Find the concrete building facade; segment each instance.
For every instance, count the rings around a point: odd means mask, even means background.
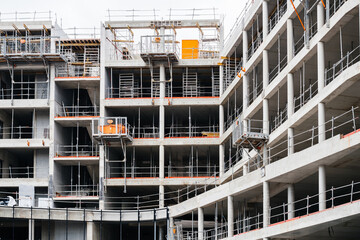
[[[109,11],[108,20],[100,24],[102,28],[89,31],[62,29],[48,14],[38,13],[29,19],[13,16],[0,20],[0,197],[4,200],[0,209],[0,239],[155,239],[183,240],[253,239],[357,239],[360,234],[360,131],[359,109],[360,65],[360,0],[280,0],[274,1],[256,0],[248,1],[226,38],[222,18],[213,10],[171,10],[166,18],[158,18],[156,11]],[[11,205],[11,198],[16,200],[16,206]]]

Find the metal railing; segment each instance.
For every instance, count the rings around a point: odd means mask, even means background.
[[[268,28],[268,33],[270,33],[274,28],[280,20],[285,13],[286,13],[287,9],[287,1],[283,1],[285,2],[279,7],[279,10],[275,11],[274,14],[269,17]]]
[[[147,127],[134,127],[134,138],[159,138],[159,128],[156,126],[151,126]]]
[[[290,149],[294,149],[294,152],[297,152],[312,146],[318,143],[319,132],[318,134],[319,125],[295,135],[291,138],[289,138],[271,147],[268,147],[269,162],[273,162],[280,158],[287,156]],[[325,133],[324,131],[325,138],[334,136],[337,134],[346,134],[350,132],[355,131],[360,127],[360,123],[357,122],[359,117],[355,111],[359,107],[353,107],[349,110],[337,116],[332,118],[324,123],[325,124],[320,127],[325,126]]]
[[[132,126],[127,122],[127,117],[106,117],[104,118],[93,118],[92,121],[92,129],[93,137],[117,138],[122,137],[132,139],[133,137],[134,130]]]
[[[37,170],[42,169],[46,169],[37,167],[35,168],[30,166],[22,167],[14,167],[10,166],[6,168],[0,168],[0,178],[23,178],[34,178],[34,171]]]
[[[61,44],[58,44],[53,50],[51,47],[51,41],[59,41],[60,39],[59,37],[45,36],[25,36],[21,37],[13,36],[0,36],[0,55],[4,55],[35,54],[60,54]]]
[[[357,46],[356,48],[349,52],[337,62],[333,64],[333,66],[329,69],[325,69],[325,85],[327,85],[331,82],[345,70],[360,60],[360,46]]]
[[[16,11],[14,12],[0,12],[0,22],[4,22],[23,21],[51,21],[55,18],[56,20],[56,15],[54,12],[50,11],[36,12],[38,11],[28,12],[20,12]]]
[[[238,73],[242,71],[243,64],[242,61],[236,61],[228,59],[224,61],[223,82],[223,91],[225,91],[235,79],[238,74]]]
[[[143,54],[175,54],[176,56],[180,56],[180,48],[177,43],[175,35],[150,35],[148,36],[141,36],[140,49],[140,53]]]
[[[13,85],[13,88],[0,88],[0,100],[14,99],[19,100],[24,99],[28,100],[29,99],[47,99],[48,97],[48,82],[30,82],[16,83],[16,81]]]
[[[64,106],[56,105],[56,117],[79,117],[98,116],[99,114],[99,106]]]
[[[75,197],[85,197],[92,196],[94,197],[99,196],[99,186],[98,184],[88,185],[79,185],[75,184],[73,185],[58,185],[54,186],[55,188],[55,196],[53,197],[70,197],[68,196]]]
[[[260,83],[256,83],[256,85],[252,87],[254,87],[254,89],[249,93],[248,97],[249,101],[249,105],[262,93],[263,89],[263,82],[261,81]]]
[[[129,93],[125,95],[124,94],[120,94],[121,91],[119,87],[108,87],[106,90],[106,94],[107,98],[147,98],[151,98],[152,94],[151,93],[152,88],[150,87],[135,87],[130,90],[129,89]]]
[[[318,91],[318,83],[317,81],[309,85],[307,89],[303,90],[303,92],[299,94],[299,96],[294,98],[294,112],[298,111],[302,106],[303,106],[316,95],[317,95]]]
[[[271,123],[271,128],[270,126],[271,132],[272,132],[285,122],[288,118],[288,116],[287,105],[281,110],[279,110]]]
[[[68,65],[64,66],[57,66],[55,69],[55,77],[61,78],[62,77],[100,77],[100,67],[98,66],[81,66]]]
[[[242,105],[236,109],[231,115],[227,117],[226,121],[224,123],[224,131],[225,131],[230,127],[231,127],[236,120],[238,120],[242,112],[243,107]]]
[[[225,161],[224,166],[224,170],[225,172],[232,168],[234,166],[243,159],[243,150],[240,148],[238,148],[234,154],[231,156],[229,153],[229,157],[227,161]]]
[[[12,127],[3,127],[1,130],[0,135],[0,139],[48,139],[49,137],[49,128],[44,128],[25,126],[16,126]]]
[[[94,157],[99,156],[99,149],[98,145],[56,145],[55,150],[55,157]]]
[[[212,47],[202,48],[182,48],[181,58],[184,59],[218,59],[220,56],[219,47],[213,46]]]
[[[66,34],[68,38],[73,39],[100,39],[100,28],[94,28],[96,27],[90,28],[79,28],[74,27],[70,28],[62,28],[62,29]]]
[[[263,33],[261,32],[259,32],[256,37],[251,44],[248,50],[248,53],[247,51],[248,56],[247,60],[249,60],[260,46],[263,41]]]
[[[219,96],[219,93],[214,91],[213,87],[211,86],[194,86],[193,92],[193,96],[190,97],[214,97]],[[189,97],[185,92],[184,87],[173,87],[169,90],[173,89],[171,94],[168,90],[166,93],[166,97]]]
[[[213,174],[217,172],[218,172],[218,166],[214,165],[213,166],[209,165],[205,165],[197,166],[196,165],[192,166],[174,166],[168,165],[165,169],[165,176],[168,177],[207,177],[215,175]]]
[[[279,74],[287,65],[287,55],[285,55],[281,60],[269,73],[269,83],[271,83]]]
[[[108,162],[107,174],[107,178],[128,178],[126,179],[133,178],[158,178],[159,176],[159,167],[154,166],[150,167],[125,167],[127,168],[121,167],[116,167],[110,166],[112,162]]]
[[[346,1],[347,0],[332,0],[334,1],[329,1],[330,6],[329,11],[329,16],[332,17],[340,8]]]
[[[188,138],[195,137],[219,137],[219,127],[218,125],[215,125],[211,126],[175,126],[165,127],[165,138],[182,137],[190,137]]]

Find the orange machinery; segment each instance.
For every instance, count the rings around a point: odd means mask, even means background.
[[[126,126],[125,126],[121,124],[113,124],[113,120],[109,120],[107,121],[108,125],[103,125],[98,127],[100,133],[101,132],[103,134],[125,134],[126,132]]]

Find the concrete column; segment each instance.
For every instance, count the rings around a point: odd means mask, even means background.
[[[221,144],[219,146],[219,176],[222,177],[225,172],[225,161],[224,157],[225,159],[224,152],[224,146],[225,145]]]
[[[269,101],[268,99],[264,99],[263,102],[263,131],[265,134],[269,134]]]
[[[219,74],[219,96],[222,96],[224,91],[224,67],[222,66],[220,66],[219,71],[220,71]]]
[[[267,227],[269,224],[269,215],[270,203],[269,186],[269,182],[263,182],[263,227]]]
[[[248,95],[249,88],[248,90],[249,81],[248,77],[245,72],[243,76],[243,112],[245,111],[248,106]],[[245,67],[247,62],[248,54],[248,40],[247,31],[244,30],[243,33],[243,66]]]
[[[287,106],[288,118],[289,118],[293,115],[294,111],[294,80],[292,72],[287,75]]]
[[[106,88],[107,82],[109,85],[109,79],[107,79],[106,68],[105,70],[105,65],[106,55],[107,57],[106,51],[107,47],[104,46],[108,43],[106,43],[106,32],[105,28],[102,23],[100,27],[101,32],[101,36],[100,59],[100,79],[101,77],[100,86],[100,100],[100,115],[101,117],[105,117],[105,104],[104,104],[106,96]]]
[[[95,229],[94,224],[93,222],[87,222],[86,227],[86,240],[95,240],[94,233]]]
[[[203,208],[198,208],[198,240],[203,240],[204,238],[204,215]]]
[[[104,192],[105,166],[105,147],[104,145],[100,145],[99,148],[99,187],[99,208],[100,210],[104,210],[105,209]]]
[[[246,110],[249,104],[249,78],[246,73],[244,73],[243,78],[243,113]]]
[[[318,174],[319,188],[319,211],[327,209],[326,208],[326,176],[325,167],[326,166],[323,165],[319,166]]]
[[[163,183],[165,172],[165,158],[164,145],[160,145],[159,148],[159,177],[160,181],[159,192],[159,208],[161,208],[165,207],[164,200],[164,188]]]
[[[318,106],[318,129],[319,143],[325,141],[326,137],[325,128],[325,104],[323,103],[319,103]]]
[[[269,100],[267,99],[263,99],[263,133],[265,134],[269,134]],[[268,150],[266,142],[263,147],[263,163],[264,165],[268,165],[269,163],[268,154]]]
[[[295,203],[294,205],[295,200],[295,196],[294,185],[292,184],[290,184],[287,190],[287,194],[288,210],[288,219],[291,219],[295,217],[295,211],[294,213],[295,207]]]
[[[317,71],[318,83],[318,91],[321,92],[325,85],[325,54],[324,43],[322,42],[318,42],[317,45],[317,62],[318,67]]]
[[[294,54],[294,41],[293,24],[293,20],[291,19],[287,19],[287,60],[288,64],[293,58]]]
[[[219,135],[222,136],[224,132],[224,106],[220,104],[219,107]]]
[[[263,0],[262,5],[262,13],[263,13],[262,17],[263,33],[263,39],[265,39],[268,34],[268,0]]]
[[[293,154],[294,152],[294,129],[292,128],[288,128],[288,155]]]
[[[227,199],[227,208],[228,228],[228,238],[233,237],[234,233],[234,209],[233,196],[228,196]]]
[[[165,73],[165,68],[164,64],[161,64],[160,67],[160,100],[159,119],[159,127],[160,139],[163,139],[165,134],[165,109],[164,105],[165,97],[165,80],[166,82]]]
[[[263,89],[264,91],[267,87],[269,83],[269,65],[268,54],[268,50],[265,50],[264,48],[263,53]]]
[[[248,55],[248,37],[246,29],[245,31],[244,29],[242,33],[243,35],[243,65],[244,67],[247,61]]]
[[[30,220],[29,218],[28,225],[28,239],[30,240],[34,240],[34,239],[35,233],[34,235],[35,229],[35,222],[34,220]]]
[[[321,28],[325,23],[325,9],[321,1],[320,1],[317,6],[317,27],[319,31]],[[325,0],[324,2],[326,2]],[[327,5],[326,7],[328,7]]]
[[[174,226],[174,221],[173,217],[170,217],[169,221],[169,225],[170,229],[169,231],[170,239],[174,239],[174,230],[175,224]]]

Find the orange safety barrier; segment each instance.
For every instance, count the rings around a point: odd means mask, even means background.
[[[120,124],[111,124],[107,125],[103,125],[98,127],[99,131],[104,134],[125,134],[126,132],[126,127],[124,125]]]

